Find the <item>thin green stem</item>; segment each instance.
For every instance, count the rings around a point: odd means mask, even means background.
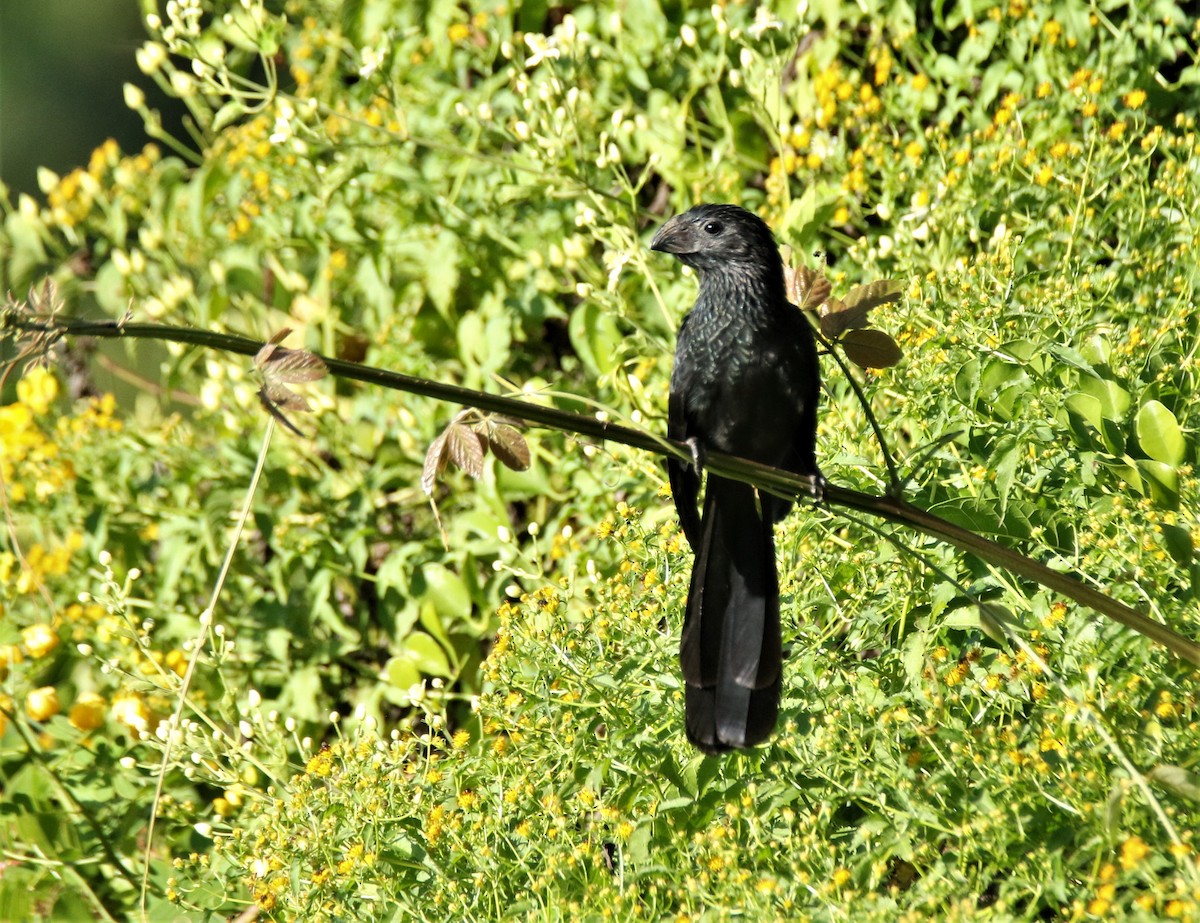
[[[252,504],[265,464],[274,429],[275,419],[268,417],[257,462],[246,492],[245,501],[229,543],[226,554],[207,607],[200,615],[200,629],[194,640],[190,659],[179,690],[175,711],[169,722],[153,800],[146,838],[143,875],[141,885],[141,908],[144,918],[149,887],[150,862],[157,811],[162,795],[173,745],[177,735],[182,736],[182,715],[187,703],[187,694],[210,630],[217,603],[252,508]]]

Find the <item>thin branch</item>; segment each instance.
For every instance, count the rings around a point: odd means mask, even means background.
[[[826,484],[822,501],[905,525],[946,542],[982,560],[1057,592],[1159,643],[1184,660],[1200,667],[1200,645],[1072,576],[1051,569],[1037,561],[894,497],[874,495]],[[621,444],[663,456],[691,460],[690,447],[643,431],[554,408],[340,360],[322,357],[332,375],[518,418],[531,424]],[[121,324],[113,321],[93,322],[58,317],[54,326],[61,335],[169,340],[252,356],[264,345],[260,340],[199,329],[152,324]],[[721,476],[751,484],[789,499],[814,495],[817,485],[809,478],[739,458],[714,452],[706,456],[705,468]],[[51,328],[30,319],[10,314],[5,320],[6,326],[44,331]]]

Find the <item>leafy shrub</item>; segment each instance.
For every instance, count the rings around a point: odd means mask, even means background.
[[[58,349],[58,371],[28,371],[0,408],[0,457],[12,530],[1,558],[5,806],[0,834],[10,857],[0,888],[11,917],[219,915],[251,901],[278,918],[745,915],[758,918],[1186,917],[1195,914],[1195,671],[1127,633],[944,547],[824,509],[795,513],[778,535],[790,657],[784,728],[770,747],[720,760],[695,756],[682,741],[674,649],[688,560],[653,459],[538,432],[528,473],[489,465],[477,483],[453,475],[437,495],[445,542],[419,488],[424,453],[454,409],[340,383],[319,392],[305,438],[271,442],[248,529],[214,609],[209,604],[252,473],[262,413],[241,359],[143,344],[105,347],[99,367],[77,343]],[[132,87],[156,143],[133,155],[102,145],[85,169],[43,180],[46,201],[6,202],[0,275],[14,292],[53,276],[71,310],[270,335],[285,325],[322,352],[661,429],[672,333],[695,283],[647,254],[642,233],[667,213],[702,199],[736,200],[758,210],[799,254],[821,246],[835,285],[888,277],[905,280],[906,298],[879,319],[907,348],[906,364],[865,378],[913,502],[1089,580],[1188,634],[1195,634],[1195,401],[1196,25],[1175,5],[1007,4],[972,17],[958,8],[613,4],[350,4],[293,1],[272,12],[256,4],[177,2],[150,16],[142,70],[189,103],[195,137],[167,139]],[[819,452],[830,480],[870,491],[887,487],[881,451],[845,380],[828,365]],[[1024,646],[990,646],[979,632],[979,601],[1007,614]],[[100,386],[103,367],[139,368],[118,402]],[[143,855],[152,802],[158,829]]]

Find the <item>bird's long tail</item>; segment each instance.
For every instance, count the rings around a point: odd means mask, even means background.
[[[679,655],[686,686],[686,726],[689,740],[702,751],[715,752],[756,745],[769,737],[776,723],[781,687],[781,649],[778,590],[771,517],[763,515],[752,486],[709,475],[698,546],[692,572]]]

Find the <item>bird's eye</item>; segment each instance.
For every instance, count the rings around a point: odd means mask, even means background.
[[[715,235],[720,234],[723,229],[723,225],[718,221],[709,221],[704,226],[705,232],[711,235]]]

